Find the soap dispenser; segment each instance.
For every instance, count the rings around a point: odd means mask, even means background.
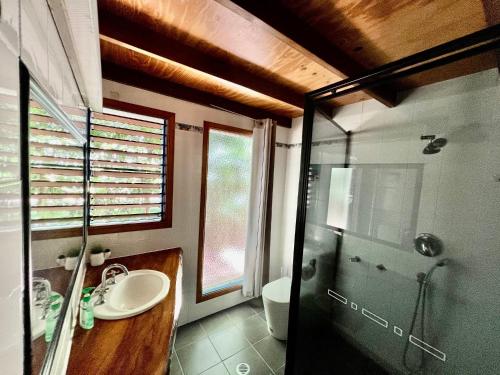
[[[45,331],[45,342],[49,343],[50,342],[52,341],[56,326],[58,318],[60,313],[61,305],[59,302],[55,302],[50,304],[48,314],[47,312]]]
[[[80,303],[79,320],[79,325],[84,329],[89,330],[93,328],[94,324],[94,315],[93,306],[91,302],[91,297],[90,293],[95,288],[90,287],[82,289],[82,293],[83,297]]]

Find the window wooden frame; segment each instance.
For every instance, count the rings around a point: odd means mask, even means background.
[[[209,143],[209,134],[210,130],[219,130],[236,134],[250,136],[252,135],[252,130],[244,129],[205,121],[203,131],[202,167],[201,187],[200,196],[200,207],[199,230],[198,255],[197,272],[196,304],[242,289],[242,285],[238,285],[226,288],[204,295],[202,292],[202,282],[204,263],[204,249],[205,227],[206,202],[207,186],[208,161]]]
[[[167,127],[166,142],[164,145],[163,156],[166,164],[165,179],[163,182],[165,191],[163,199],[164,210],[161,221],[151,222],[133,223],[108,225],[90,226],[88,222],[88,234],[93,235],[124,232],[171,228],[173,220],[173,198],[174,176],[175,122],[175,114],[170,112],[165,111],[125,102],[112,99],[103,98],[103,106],[107,108],[163,119],[167,121]],[[46,230],[32,233],[32,240],[40,240],[78,236],[82,233],[80,228],[69,228],[67,229],[60,229]],[[88,137],[88,144],[90,145],[91,136],[89,130]],[[87,199],[91,198],[88,194]],[[89,117],[87,121],[91,121]]]

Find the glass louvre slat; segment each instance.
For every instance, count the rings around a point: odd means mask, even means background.
[[[151,188],[145,187],[141,185],[138,186],[133,184],[131,187],[117,187],[112,185],[119,185],[117,184],[104,184],[109,186],[107,187],[100,188],[101,185],[93,186],[91,190],[92,196],[97,198],[100,195],[104,195],[121,194],[130,195],[132,196],[138,194],[161,194],[161,188],[155,185]]]
[[[140,170],[142,169],[147,170],[152,169],[156,169],[161,171],[162,164],[154,163],[137,163],[117,161],[110,161],[92,160],[91,165],[96,168],[120,169],[135,169]]]
[[[52,130],[62,132],[68,132],[64,127],[57,122],[53,120],[50,116],[46,115],[30,114],[30,127],[36,129],[41,129]],[[85,118],[79,117],[73,121],[74,126],[80,129],[85,129],[86,127]]]
[[[118,148],[121,146],[133,147],[138,148],[142,148],[156,152],[162,152],[162,144],[155,143],[149,142],[144,142],[131,140],[117,139],[119,138],[104,137],[96,135],[92,137],[91,144],[93,147],[100,148],[106,150]],[[91,130],[92,134],[98,133],[95,131]]]
[[[41,230],[59,228],[63,227],[66,228],[72,228],[81,227],[83,217],[76,217],[78,218],[60,219],[38,220],[32,222],[32,228],[35,230]]]
[[[40,129],[32,127],[30,133],[32,137],[35,136],[39,136],[52,137],[56,140],[60,139],[61,138],[65,138],[73,140],[73,136],[70,133],[61,131],[48,130],[44,129]]]
[[[91,147],[92,154],[91,155],[91,160],[120,161],[124,161],[128,160],[133,161],[131,159],[135,158],[142,161],[146,163],[154,163],[161,164],[162,155],[157,154],[153,154],[146,152],[139,152],[128,150],[105,150],[94,147]]]
[[[53,150],[60,151],[67,151],[72,152],[81,153],[81,147],[76,145],[66,145],[54,144],[46,143],[42,141],[30,141],[30,153],[36,155],[44,156],[53,154]],[[84,156],[74,157],[75,158],[82,158]]]
[[[162,140],[162,134],[159,134],[141,131],[121,128],[114,127],[110,127],[105,125],[92,125],[92,129],[98,134],[103,137],[109,137],[109,134],[115,134],[119,137],[124,137],[121,139],[128,139],[133,140],[144,141],[149,139],[151,141],[145,141],[148,142],[161,144]]]
[[[125,170],[121,171],[110,170],[106,170],[106,168],[99,168],[102,170],[93,171],[92,174],[93,177],[114,177],[129,178],[146,179],[150,179],[158,177],[162,178],[161,177],[161,173],[149,172],[133,172]]]
[[[92,113],[91,140],[91,190],[91,225],[101,225],[124,224],[157,221],[161,220],[163,207],[164,157],[164,137],[165,125],[121,116],[98,113]]]
[[[100,226],[112,224],[131,224],[138,223],[157,222],[161,220],[161,215],[159,214],[153,215],[145,215],[143,214],[131,215],[130,214],[125,216],[124,215],[114,216],[107,216],[93,217],[91,220],[91,224],[94,226]]]
[[[82,191],[83,193],[83,188],[80,184],[73,182],[56,182],[36,181],[32,181],[31,183],[31,187],[32,189],[36,188],[40,189],[47,188],[53,188],[70,189],[74,189],[78,191],[78,192]]]
[[[135,204],[127,202],[119,204],[114,204],[100,205],[94,204],[91,209],[95,211],[97,211],[103,209],[146,209],[155,208],[159,206],[159,204],[157,203],[145,204]]]
[[[71,167],[58,166],[57,168],[47,168],[36,166],[32,166],[31,171],[32,174],[49,175],[73,176],[78,176],[82,177],[82,171]]]
[[[39,200],[47,200],[54,199],[59,197],[63,197],[69,199],[83,199],[81,194],[56,194],[58,193],[52,194],[45,194],[39,193],[41,194],[37,194],[35,198]]]
[[[59,206],[45,206],[31,207],[32,210],[36,212],[59,211],[62,210],[68,211],[81,210],[81,205],[79,206],[67,206],[61,205]]]
[[[150,122],[126,117],[108,114],[94,112],[92,115],[92,125],[96,124],[101,125],[105,125],[110,127],[114,127],[135,130],[154,133],[161,134],[163,133],[163,124]]]
[[[92,207],[91,212],[92,217],[107,216],[125,216],[141,214],[161,214],[161,205],[143,205],[121,206],[106,206]]]
[[[160,184],[152,183],[145,183],[141,182],[129,183],[102,181],[91,181],[91,186],[97,189],[102,188],[100,189],[117,188],[127,188],[148,189],[161,189]],[[92,194],[94,192],[91,188]]]
[[[83,160],[73,159],[70,160],[62,158],[50,156],[31,156],[31,165],[34,167],[53,167],[58,166],[56,167],[83,168]]]
[[[161,195],[157,194],[153,195],[135,194],[137,195],[130,194],[128,195],[94,195],[92,200],[92,204],[102,206],[108,205],[127,204],[151,204],[155,203],[157,204],[161,204]]]

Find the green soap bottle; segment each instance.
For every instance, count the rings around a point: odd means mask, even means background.
[[[60,312],[60,307],[61,307],[60,303],[52,303],[49,308],[49,310],[47,314],[45,330],[45,342],[49,343],[50,342],[52,341],[56,325]]]
[[[80,303],[79,320],[79,324],[81,328],[88,330],[94,328],[94,315],[93,306],[91,302],[91,297],[90,292],[95,288],[86,288],[82,290],[83,297]]]

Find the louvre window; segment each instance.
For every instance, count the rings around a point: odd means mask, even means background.
[[[103,113],[92,112],[90,117],[89,140],[90,149],[89,154],[89,234],[96,234],[170,227],[172,218],[173,153],[175,114],[105,99],[105,103],[112,104],[114,109],[106,108]],[[83,197],[84,175],[83,171],[84,151],[68,132],[47,114],[37,103],[33,102],[30,109],[30,143],[32,224],[33,230],[53,230],[55,237],[61,237],[61,229],[81,227],[84,216],[84,201]],[[86,117],[70,116],[76,127],[86,131]]]
[[[131,117],[131,113],[127,117],[109,113],[93,113],[90,132],[91,138],[91,151],[90,156],[91,164],[90,187],[91,197],[91,226],[147,222],[160,222],[164,216],[165,197],[164,185],[166,169],[167,127],[166,120],[162,119],[148,118],[147,121]]]
[[[30,143],[31,207],[31,221],[32,229],[36,231],[54,229],[83,227],[84,209],[83,189],[84,175],[83,163],[84,157],[84,151],[80,142],[36,101],[30,100]],[[76,110],[70,117],[76,127],[84,131],[86,124],[85,110],[78,114]]]

